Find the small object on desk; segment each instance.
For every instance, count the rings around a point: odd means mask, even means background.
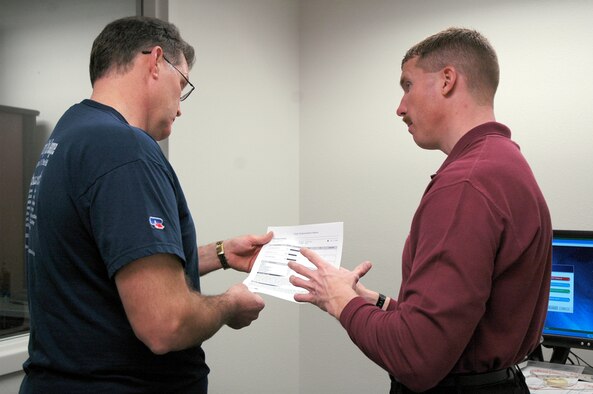
[[[558,377],[547,377],[543,379],[545,383],[548,387],[559,388],[564,388],[568,387],[569,383],[567,379],[566,378]]]

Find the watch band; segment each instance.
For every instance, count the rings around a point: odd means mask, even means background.
[[[386,296],[383,294],[379,293],[379,297],[377,301],[376,306],[381,309],[382,309],[384,304],[386,300]]]
[[[216,252],[222,267],[225,270],[230,268],[230,266],[228,262],[224,253],[224,250],[223,241],[219,241],[217,242],[216,243]]]

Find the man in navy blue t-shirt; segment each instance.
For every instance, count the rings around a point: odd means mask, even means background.
[[[222,267],[248,272],[261,246],[271,240],[271,235],[246,236],[198,247],[193,220],[176,174],[156,142],[170,136],[173,121],[180,115],[180,104],[193,90],[187,74],[194,60],[194,49],[182,39],[174,25],[153,18],[131,17],[111,22],[96,39],[91,52],[90,71],[93,90],[91,98],[71,107],[60,119],[43,150],[32,180],[27,203],[26,244],[31,328],[28,359],[23,366],[26,374],[21,387],[23,393],[37,392],[52,393],[181,392],[206,393],[208,370],[201,344],[225,325],[237,329],[250,325],[264,306],[263,300],[239,283],[217,297],[200,294],[200,276]]]

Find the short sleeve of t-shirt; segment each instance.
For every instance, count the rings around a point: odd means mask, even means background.
[[[87,199],[90,224],[93,234],[107,268],[109,276],[113,277],[120,268],[137,259],[155,254],[164,253],[177,255],[185,264],[177,204],[177,195],[174,184],[167,170],[162,164],[140,159],[122,165],[99,177],[83,197]]]

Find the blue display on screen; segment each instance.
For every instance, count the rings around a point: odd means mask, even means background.
[[[552,272],[550,286],[550,297],[544,331],[544,343],[551,338],[556,345],[560,345],[563,337],[565,337],[567,346],[577,347],[580,345],[584,347],[593,340],[593,232],[573,232],[559,231],[554,234],[553,247]]]

